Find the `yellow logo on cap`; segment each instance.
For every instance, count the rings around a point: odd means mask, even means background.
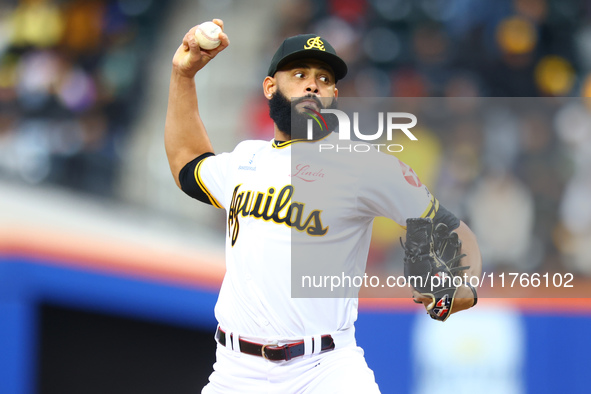
[[[318,35],[317,37],[308,39],[307,41],[307,45],[304,46],[304,49],[312,49],[314,48],[323,51],[325,51],[324,43],[323,42]]]

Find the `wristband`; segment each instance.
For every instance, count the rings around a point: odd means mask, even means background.
[[[476,305],[478,300],[477,293],[476,289],[470,284],[470,283],[466,282],[463,284],[468,287],[469,287],[473,294],[474,298],[474,302],[472,306],[473,307]]]

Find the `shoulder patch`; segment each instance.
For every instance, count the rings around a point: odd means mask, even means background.
[[[419,178],[412,168],[400,160],[397,161],[399,161],[403,176],[407,182],[411,185],[415,187],[420,187],[423,185],[422,184]]]

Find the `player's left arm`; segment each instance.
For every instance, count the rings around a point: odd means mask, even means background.
[[[373,170],[365,171],[361,180],[362,185],[357,193],[358,208],[361,215],[388,217],[403,226],[407,218],[430,218],[435,225],[441,223],[445,224],[450,231],[456,232],[461,243],[461,253],[466,255],[460,260],[460,265],[470,267],[458,274],[469,279],[472,275],[480,278],[482,267],[481,255],[475,235],[466,224],[445,208],[439,202],[421,182],[415,172],[407,165],[395,157],[380,153],[368,157],[370,161],[363,163]],[[472,291],[468,286],[462,285],[454,295],[453,313],[472,307],[476,300]],[[425,297],[413,289],[413,296],[416,302],[429,306],[434,300],[430,297]]]
[[[480,276],[482,273],[482,258],[475,234],[472,231],[463,221],[460,221],[460,226],[455,230],[462,244],[462,253],[467,255],[461,259],[461,265],[470,267],[461,276],[467,275],[468,280],[475,275],[480,281]],[[457,289],[456,298],[452,312],[452,314],[472,307],[475,301],[473,292],[466,284]]]

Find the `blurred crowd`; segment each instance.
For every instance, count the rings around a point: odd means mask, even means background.
[[[263,59],[269,59],[284,37],[307,32],[314,32],[326,38],[349,65],[349,75],[338,84],[341,97],[504,97],[591,96],[591,3],[583,0],[320,0],[292,0],[283,2],[277,24],[278,32]],[[264,99],[260,99],[250,110],[256,123],[252,130],[253,135],[268,135],[269,127]],[[268,61],[260,66],[266,70]]]
[[[145,59],[167,3],[147,0],[5,0],[0,3],[0,175],[24,180],[34,184],[48,182],[77,190],[112,197],[125,139],[136,110],[141,103],[143,80],[146,71]]]
[[[340,85],[341,93],[348,97],[362,96],[371,97],[475,96],[524,97],[555,95],[566,96],[579,94],[584,85],[583,80],[591,69],[590,36],[591,3],[586,1],[540,0],[324,0],[319,1],[297,0],[284,3],[280,37],[295,34],[303,30],[316,32],[329,40],[348,63],[353,74]]]
[[[430,105],[440,110],[440,116],[423,111],[429,100],[416,103],[417,116],[423,120],[419,149],[408,149],[397,156],[412,166],[446,206],[468,223],[479,236],[486,269],[517,271],[568,271],[591,276],[591,209],[585,201],[591,190],[591,121],[588,104],[584,98],[546,103],[545,97],[586,97],[591,95],[591,3],[587,1],[539,0],[295,0],[283,3],[277,39],[265,58],[270,58],[283,37],[312,31],[326,38],[349,65],[349,76],[338,83],[339,97],[447,97],[449,102]],[[401,258],[397,240],[402,231],[377,219],[369,262],[370,269],[401,269],[390,265]],[[253,114],[251,136],[265,139],[272,134],[272,124],[268,121],[266,100],[257,91],[248,113]],[[466,106],[453,97],[480,97],[466,114],[449,108]],[[526,97],[519,101],[504,100],[499,97]],[[446,110],[455,120],[444,119]]]

